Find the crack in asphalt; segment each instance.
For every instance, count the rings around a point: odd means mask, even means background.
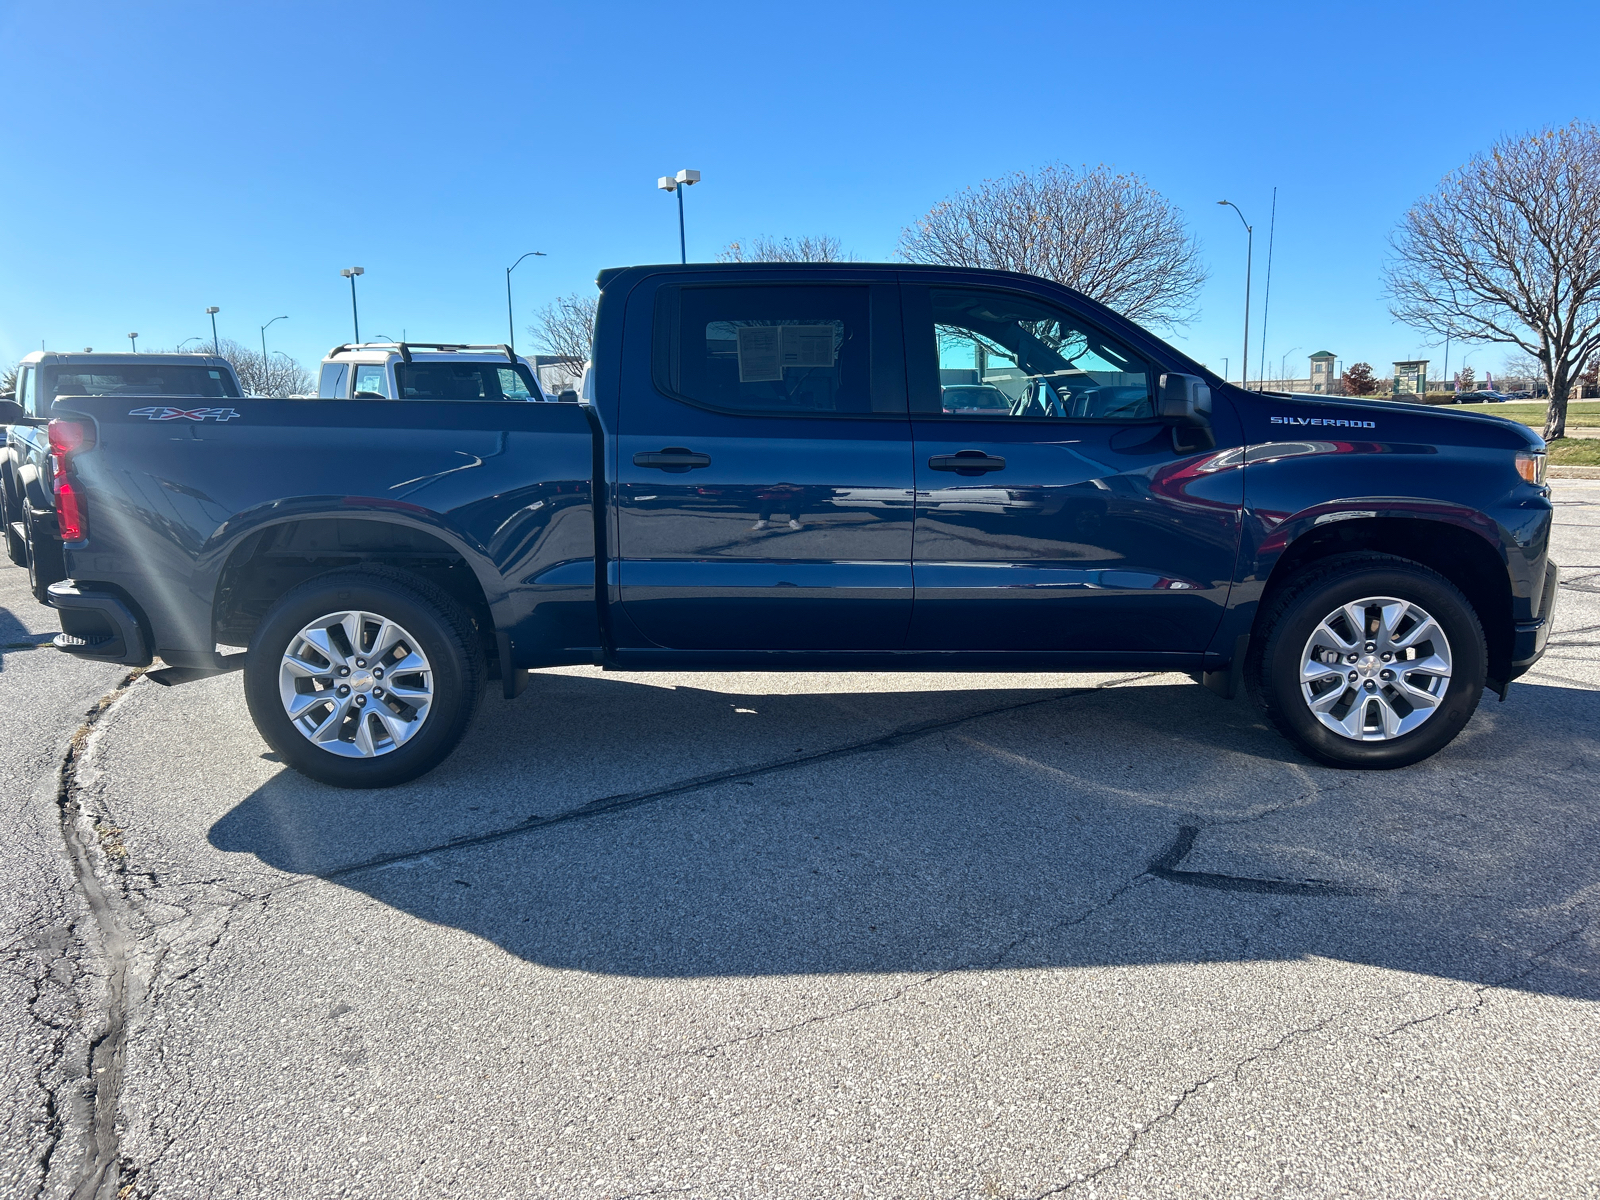
[[[1116,687],[1158,676],[1159,672],[1145,672],[1121,677],[1090,688],[1065,689],[1048,696],[916,723],[864,741],[788,757],[753,766],[737,767],[680,780],[660,787],[600,798],[548,817],[537,815],[503,828],[453,839],[421,849],[379,856],[356,863],[312,873],[282,886],[293,887],[317,880],[329,881],[457,850],[487,845],[534,831],[606,815],[719,784],[746,780],[799,767],[840,760],[862,754],[894,749],[934,733],[974,720],[1065,700],[1094,695]]]
[[[1489,992],[1494,989],[1507,987],[1524,979],[1538,969],[1543,958],[1576,941],[1593,923],[1592,919],[1581,924],[1548,945],[1530,955],[1519,969],[1494,980],[1473,986],[1474,997],[1471,1001],[1451,1005],[1427,1015],[1402,1022],[1381,1034],[1372,1035],[1375,1040],[1382,1042],[1407,1029],[1414,1028],[1452,1015],[1476,1012],[1487,1003]]]
[[[1082,924],[1118,900],[1144,878],[1148,872],[1141,870],[1077,916],[1060,920],[1043,929],[1020,934],[987,958],[971,960],[933,972],[906,984],[885,995],[867,999],[840,1009],[814,1015],[785,1026],[759,1030],[719,1042],[661,1056],[666,1059],[686,1057],[713,1057],[722,1049],[748,1042],[792,1032],[816,1024],[843,1018],[868,1009],[896,1002],[912,991],[957,973],[978,969],[997,969],[1016,950],[1037,938],[1049,936]]]
[[[1043,1200],[1047,1197],[1060,1195],[1092,1182],[1101,1176],[1121,1169],[1135,1153],[1141,1140],[1159,1126],[1174,1119],[1183,1106],[1197,1094],[1230,1075],[1237,1083],[1240,1072],[1246,1067],[1277,1052],[1295,1038],[1322,1031],[1334,1018],[1330,1017],[1312,1025],[1293,1028],[1272,1042],[1260,1047],[1228,1068],[1200,1079],[1182,1090],[1170,1103],[1170,1107],[1135,1127],[1125,1146],[1114,1158],[1091,1171],[1082,1173],[1062,1184],[1035,1194],[1028,1200]]]
[[[62,1139],[76,1127],[84,1139],[86,1163],[78,1170],[69,1195],[75,1200],[94,1200],[118,1182],[119,1144],[116,1120],[126,1035],[126,1018],[137,983],[129,969],[134,940],[117,913],[111,894],[96,868],[96,855],[111,858],[97,827],[85,829],[86,816],[78,798],[77,769],[95,727],[113,705],[144,672],[135,669],[91,708],[71,738],[58,770],[56,798],[60,828],[73,872],[74,884],[99,931],[99,953],[105,973],[98,1017],[102,1027],[89,1041],[86,1066],[87,1086],[72,1093],[48,1149],[51,1160]]]

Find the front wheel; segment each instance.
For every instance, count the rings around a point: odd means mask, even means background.
[[[1245,674],[1271,723],[1309,757],[1335,767],[1381,769],[1407,766],[1433,754],[1451,741],[1473,715],[1484,689],[1487,658],[1484,636],[1477,615],[1462,593],[1442,575],[1409,560],[1378,554],[1350,554],[1318,563],[1289,584],[1265,614]]]
[[[403,783],[428,772],[451,753],[468,726],[482,689],[484,662],[470,617],[450,596],[422,580],[392,572],[346,570],[315,578],[286,593],[266,614],[250,643],[245,669],[245,694],[256,727],[284,762],[316,780],[338,787],[373,788]]]

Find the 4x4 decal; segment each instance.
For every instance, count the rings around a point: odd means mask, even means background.
[[[210,418],[222,423],[241,416],[234,408],[202,408],[186,410],[168,406],[152,406],[129,411],[128,416],[142,416],[154,421],[168,421],[182,418],[202,422]]]

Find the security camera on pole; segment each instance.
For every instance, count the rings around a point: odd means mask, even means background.
[[[683,265],[687,263],[683,197],[685,188],[701,181],[701,173],[696,170],[683,169],[677,172],[675,177],[659,177],[658,182],[658,189],[677,193],[680,224],[680,260]]]

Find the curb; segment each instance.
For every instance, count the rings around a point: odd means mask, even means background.
[[[1552,466],[1547,469],[1547,477],[1559,479],[1600,479],[1600,466]]]

